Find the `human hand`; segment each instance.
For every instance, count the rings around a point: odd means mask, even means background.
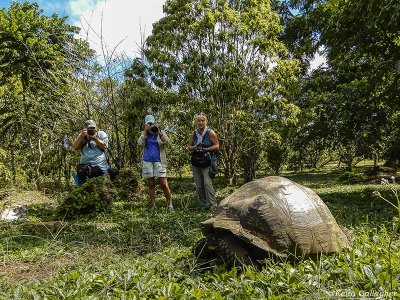
[[[147,136],[148,130],[149,130],[151,126],[147,123],[144,124],[144,128],[143,132],[145,136]]]
[[[87,131],[87,129],[85,128],[81,130],[80,135],[81,138],[84,138],[88,136]]]
[[[90,140],[95,140],[97,138],[95,133],[94,135],[87,134],[87,139]]]
[[[200,146],[195,146],[195,151],[200,152],[204,152],[204,148]]]

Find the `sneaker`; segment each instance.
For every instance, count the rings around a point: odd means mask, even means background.
[[[152,205],[150,208],[150,210],[156,210],[157,206],[156,208],[156,205]]]
[[[174,211],[174,209],[172,205],[168,205],[167,208],[168,211]]]

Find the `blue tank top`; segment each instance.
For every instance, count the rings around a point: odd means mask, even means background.
[[[160,155],[160,149],[157,138],[157,135],[150,134],[146,136],[145,147],[143,157],[143,161],[150,162],[161,162]]]

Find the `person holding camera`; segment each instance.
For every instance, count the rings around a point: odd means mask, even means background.
[[[211,158],[219,148],[219,142],[217,134],[214,131],[207,127],[207,116],[203,113],[196,115],[194,121],[197,128],[190,134],[188,149],[191,153],[191,160],[193,176],[202,211],[213,210],[216,206],[215,191],[209,173],[211,165]]]
[[[145,122],[144,129],[138,140],[138,145],[144,145],[144,151],[142,159],[142,177],[147,180],[149,195],[153,209],[156,208],[155,193],[155,178],[159,178],[161,188],[162,188],[167,204],[167,210],[173,210],[171,194],[167,179],[167,161],[164,146],[169,142],[169,138],[164,130],[160,130],[158,126],[155,123],[154,115],[147,115],[145,118]]]
[[[84,127],[76,139],[73,143],[73,149],[81,151],[80,163],[77,167],[77,173],[80,183],[84,183],[87,179],[104,175],[108,176],[109,165],[107,159],[106,152],[108,145],[108,137],[106,133],[97,129],[96,123],[92,120],[86,120],[84,126]]]

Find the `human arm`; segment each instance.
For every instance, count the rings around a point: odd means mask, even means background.
[[[82,129],[80,133],[73,143],[72,146],[74,150],[80,150],[82,147],[84,139],[87,137],[87,129],[85,128],[83,129]]]
[[[211,146],[203,149],[205,151],[209,152],[213,152],[218,151],[219,147],[219,140],[217,134],[212,130],[211,129],[209,133],[210,139],[210,140],[212,144]]]
[[[95,142],[97,147],[104,151],[107,150],[108,146],[108,135],[103,131],[98,131],[96,128],[93,135],[87,134],[87,137],[86,137],[89,142],[92,141],[94,141]]]
[[[195,152],[197,148],[194,144],[194,132],[192,132],[189,138],[188,151],[193,152],[194,150]]]
[[[145,123],[144,128],[137,142],[139,146],[142,146],[145,142],[147,135],[148,130],[150,127],[150,125]]]
[[[159,137],[162,143],[162,144],[166,144],[170,142],[170,140],[165,131],[164,130],[160,130],[158,133],[158,137]]]
[[[107,141],[104,141],[106,140],[100,138],[99,136],[95,135],[96,136],[92,136],[88,138],[88,140],[92,140],[95,141],[96,145],[101,149],[104,151],[108,148],[108,144],[107,146],[108,141],[108,137],[107,136]]]

